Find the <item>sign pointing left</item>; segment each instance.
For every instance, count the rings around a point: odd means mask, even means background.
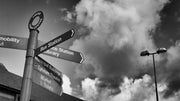
[[[44,52],[49,49],[65,41],[73,37],[75,32],[73,29],[71,30],[70,30],[63,34],[55,38],[41,46],[36,49],[35,50],[35,55],[39,55],[39,54]]]
[[[27,42],[28,42],[26,38],[19,37],[13,36],[9,36],[0,34],[0,47],[9,48],[15,49],[26,50],[27,48]]]

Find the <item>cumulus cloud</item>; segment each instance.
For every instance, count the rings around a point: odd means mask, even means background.
[[[167,0],[120,0],[122,1],[116,0],[81,0],[75,10],[76,14],[76,18],[75,20],[77,24],[84,26],[89,33],[84,33],[78,32],[84,35],[80,39],[76,40],[70,48],[76,50],[83,52],[86,60],[81,68],[94,68],[91,70],[94,70],[93,75],[97,76],[103,81],[108,84],[109,87],[116,87],[121,83],[118,81],[122,81],[123,76],[133,76],[139,74],[138,69],[147,68],[146,64],[150,61],[149,58],[143,58],[139,56],[140,51],[146,49],[153,50],[157,47],[154,44],[150,31],[155,30],[156,26],[160,21],[159,11],[162,9]],[[90,74],[86,73],[80,73],[83,74],[78,76],[86,77]],[[90,70],[88,69],[79,69],[78,74],[82,70]]]
[[[63,74],[62,78],[63,76],[62,80],[63,78],[63,86],[62,84],[63,92],[64,92],[68,94],[72,94],[72,91],[70,79],[65,75]]]
[[[73,78],[79,81],[83,93],[86,99],[93,98],[89,101],[116,101],[122,97],[126,96],[125,97],[124,101],[154,101],[154,96],[153,89],[150,75],[152,74],[152,57],[140,57],[139,54],[141,51],[146,49],[150,51],[154,51],[158,48],[155,44],[152,35],[156,28],[159,23],[161,22],[159,13],[163,8],[168,1],[169,0],[82,0],[75,6],[75,10],[71,15],[71,12],[68,12],[67,17],[68,21],[76,22],[77,25],[81,27],[78,29],[80,38],[74,41],[73,45],[69,48],[82,52],[85,58],[84,64],[76,66],[76,70]],[[179,80],[179,75],[180,69],[178,68],[180,59],[179,43],[177,41],[176,45],[169,48],[166,56],[158,55],[156,57],[156,61],[158,76],[158,81],[166,84],[167,88],[162,91],[161,98],[165,101],[175,101],[180,98],[177,97],[180,88],[178,85],[180,84]],[[132,81],[128,79],[126,80],[130,83],[128,89],[123,88],[123,84],[128,85],[124,79],[124,77],[131,77]],[[149,76],[142,76],[148,72]],[[142,93],[145,89],[146,93]],[[142,77],[142,80],[137,78]],[[139,100],[137,96],[140,96]],[[89,89],[89,91],[85,89]],[[174,98],[170,97],[173,96]]]
[[[84,95],[84,99],[85,99],[88,101],[120,101],[118,100],[125,101],[155,101],[156,99],[154,87],[153,79],[148,75],[146,74],[139,79],[127,78],[129,77],[124,77],[123,82],[119,88],[121,91],[121,92],[114,96],[107,96],[107,94],[112,92],[112,89],[107,89],[109,88],[103,89],[103,90],[100,94],[99,92],[99,88],[97,85],[100,81],[97,79],[92,80],[92,79],[87,78],[83,81],[82,82],[82,90]],[[167,88],[167,86],[163,83],[164,84],[160,83],[162,84],[158,84],[159,92],[159,100],[162,101],[179,101],[179,98],[180,92],[178,92],[174,95],[173,96],[166,99],[163,97],[163,93]]]
[[[62,8],[58,9],[58,10],[66,15],[66,17],[62,17],[61,19],[65,21],[73,23],[71,22],[73,22],[73,18],[76,14],[72,12],[68,11],[69,10],[65,8]]]

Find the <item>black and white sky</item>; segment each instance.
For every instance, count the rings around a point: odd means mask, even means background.
[[[45,19],[39,30],[40,31],[38,39],[46,42],[72,28],[76,29],[76,34],[74,38],[59,45],[63,47],[82,52],[84,56],[85,60],[82,64],[78,64],[64,60],[56,59],[46,56],[41,55],[44,58],[67,76],[64,77],[64,91],[74,96],[90,101],[155,101],[155,96],[152,57],[140,57],[140,52],[144,50],[148,50],[152,53],[161,47],[165,47],[167,49],[167,53],[161,54],[155,56],[157,72],[158,89],[160,101],[180,101],[180,0],[0,0],[0,34],[10,35],[24,37],[28,37],[29,33],[27,25],[28,22],[33,13],[40,10],[43,11]],[[23,72],[25,57],[25,51],[2,48],[0,50],[0,62],[4,64],[8,69],[9,71],[22,76]]]

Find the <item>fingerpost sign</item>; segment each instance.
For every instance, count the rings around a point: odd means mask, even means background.
[[[18,37],[14,36],[2,35],[0,33],[0,47],[7,48],[26,50],[26,57],[25,61],[24,72],[22,82],[20,98],[20,101],[30,101],[32,82],[33,82],[50,91],[56,94],[61,95],[62,93],[62,82],[63,84],[62,77],[62,73],[50,64],[40,57],[38,55],[42,53],[50,56],[67,60],[78,63],[82,63],[84,59],[81,53],[72,50],[66,49],[56,46],[57,45],[73,37],[75,33],[73,29],[68,31],[44,44],[44,42],[40,41],[38,41],[38,37],[39,31],[38,29],[42,23],[44,19],[44,15],[42,11],[36,11],[30,19],[29,23],[28,24],[28,28],[30,33],[28,39],[26,38]],[[39,18],[38,22],[35,24],[33,23],[34,21],[37,17]]]
[[[67,32],[55,38],[41,46],[35,50],[35,55],[37,55],[44,52],[45,51],[63,42],[69,39],[70,37],[71,39],[74,35],[74,30],[72,30],[74,29],[70,30]]]

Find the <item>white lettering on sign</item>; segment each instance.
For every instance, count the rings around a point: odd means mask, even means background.
[[[59,47],[53,47],[51,48],[54,52],[55,51],[63,53],[70,55],[74,55],[74,52],[73,52],[69,50],[63,49]]]
[[[48,46],[43,46],[45,47],[41,47],[40,50],[41,51],[45,50],[47,47]]]
[[[73,55],[74,55],[74,53],[68,50],[65,50],[61,48],[58,48],[58,51],[66,54]]]
[[[40,81],[40,84],[44,87],[51,91],[54,91],[53,87],[51,85],[52,81],[43,75],[41,75],[40,78],[42,81]]]
[[[36,60],[45,67],[49,68],[50,70],[54,72],[59,76],[61,76],[63,74],[60,72],[55,68],[49,64],[41,60]]]
[[[39,65],[38,68],[39,71],[45,74],[50,76],[50,73]]]
[[[2,37],[1,35],[0,40],[0,41],[4,41],[11,42],[19,43],[21,41],[16,38],[6,37]]]
[[[45,81],[44,83],[44,87],[50,90],[50,91],[54,91],[53,87],[47,83]]]
[[[62,38],[58,38],[60,39],[57,39],[49,43],[48,42],[48,47],[51,47],[58,43],[62,40]]]
[[[48,50],[46,51],[45,52],[45,53],[50,54],[54,56],[59,57],[60,54],[59,53]]]
[[[41,74],[40,79],[49,84],[53,83],[52,82],[51,80],[43,75],[42,76]]]
[[[58,51],[58,49],[59,48],[55,47],[50,48],[55,51]]]
[[[53,87],[49,84],[43,81],[40,81],[40,85],[51,91],[54,91]]]
[[[39,65],[37,64],[34,65],[37,67],[37,68],[39,72],[43,73],[48,76],[59,82],[62,82],[59,78],[55,76],[51,73],[49,72],[45,69]],[[42,78],[43,80],[43,77]]]

